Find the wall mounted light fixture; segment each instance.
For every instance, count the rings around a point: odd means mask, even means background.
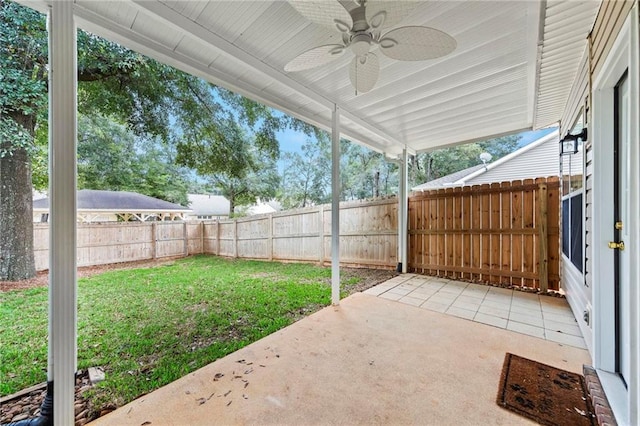
[[[581,132],[577,134],[567,134],[564,138],[560,140],[560,155],[567,155],[574,154],[578,152],[578,139],[584,142],[587,140],[588,134],[587,128],[583,128]]]

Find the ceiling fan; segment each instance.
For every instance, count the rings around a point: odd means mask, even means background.
[[[343,43],[318,46],[304,52],[286,64],[284,68],[285,72],[294,72],[306,70],[324,65],[339,58],[350,48],[354,56],[350,65],[349,76],[356,93],[370,91],[376,84],[379,74],[379,59],[371,50],[377,46],[383,54],[392,59],[406,61],[417,61],[437,58],[451,53],[457,46],[455,39],[449,35],[433,28],[421,26],[404,26],[389,30],[383,34],[383,30],[395,26],[415,8],[415,2],[365,0],[289,0],[290,4],[304,17],[314,23],[334,29],[341,33]]]

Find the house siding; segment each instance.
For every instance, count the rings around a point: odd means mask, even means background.
[[[559,139],[553,138],[506,162],[475,177],[465,181],[465,185],[471,185],[527,179],[534,179],[540,177],[559,176]],[[582,168],[582,162],[580,153],[572,157],[571,166],[573,170],[578,170]]]
[[[591,244],[591,224],[592,177],[585,171],[583,178],[583,206],[585,214],[584,231],[585,257],[584,274],[579,271],[566,256],[562,256],[561,278],[562,286],[589,349],[593,350],[593,334],[590,317],[588,323],[585,319],[584,313],[590,310],[592,301],[591,282],[586,281],[587,276],[591,281],[591,256],[588,250]],[[589,55],[588,42],[585,40],[585,49],[560,122],[560,132],[561,138],[572,131],[581,114],[583,125],[588,127],[590,120],[589,94],[590,90],[589,69]],[[575,170],[593,171],[585,168],[585,164],[591,164],[592,154],[591,144],[589,140],[584,146],[580,154],[585,155],[574,155],[571,162],[572,174],[576,176]]]
[[[595,21],[593,29],[589,37],[589,43],[591,70],[592,77],[597,76],[615,41],[634,3],[634,0],[627,0],[623,1],[603,1]]]

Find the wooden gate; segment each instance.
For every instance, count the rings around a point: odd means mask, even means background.
[[[413,193],[409,199],[409,240],[408,267],[413,272],[465,280],[539,288],[544,291],[559,289],[559,238],[560,226],[559,201],[559,178],[551,177],[428,191],[423,193]]]

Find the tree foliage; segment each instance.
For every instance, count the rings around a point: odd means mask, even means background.
[[[411,186],[418,185],[482,163],[480,156],[481,153],[486,152],[492,155],[492,162],[514,151],[518,146],[519,136],[515,135],[511,135],[488,140],[440,149],[425,153],[419,154],[412,159],[410,163],[409,176]]]
[[[176,165],[172,157],[172,149],[168,146],[164,146],[157,141],[135,137],[127,127],[107,117],[100,115],[87,116],[80,113],[78,123],[78,189],[97,189],[117,191],[132,191],[186,206],[188,205],[187,190],[189,180],[185,171]]]
[[[384,155],[359,145],[343,141],[341,148],[342,152],[341,169],[341,190],[343,199],[352,200],[381,197],[396,194],[398,189],[398,166],[385,159]]]
[[[14,151],[23,149],[29,151],[33,149],[33,139],[37,114],[46,105],[47,99],[46,85],[47,41],[45,22],[37,12],[5,0],[0,0],[0,71],[0,141],[0,158],[13,154]]]
[[[300,152],[288,152],[284,154],[283,162],[281,200],[285,208],[299,208],[329,202],[331,193],[331,162],[330,141],[325,133],[320,133],[316,139],[308,139],[302,146]]]
[[[252,161],[254,168],[247,173],[244,178],[235,177],[228,174],[217,174],[210,176],[209,181],[218,193],[226,197],[230,203],[230,214],[234,215],[237,206],[244,205],[253,204],[257,198],[268,199],[274,198],[277,194],[280,178],[277,172],[275,162],[271,157],[259,154],[259,151],[255,151],[251,154],[255,156]]]
[[[283,161],[282,186],[279,194],[286,209],[331,202],[331,146],[329,137],[327,133],[317,133],[316,140],[309,139],[302,146],[300,152],[289,152],[285,154]],[[397,193],[398,183],[397,165],[386,160],[384,155],[346,140],[340,140],[340,200],[350,200],[383,197]]]
[[[277,174],[276,163],[279,151],[260,146],[265,142],[259,131],[257,135],[251,135],[236,122],[231,115],[229,119],[219,125],[216,132],[211,134],[211,138],[206,138],[179,143],[177,149],[177,163],[194,169],[201,176],[207,179],[210,184],[216,191],[227,198],[230,203],[230,214],[234,213],[235,206],[254,202],[257,197],[270,198],[275,196],[279,183],[279,178]],[[220,166],[219,162],[226,162],[224,171]],[[277,144],[274,131],[272,136]]]

